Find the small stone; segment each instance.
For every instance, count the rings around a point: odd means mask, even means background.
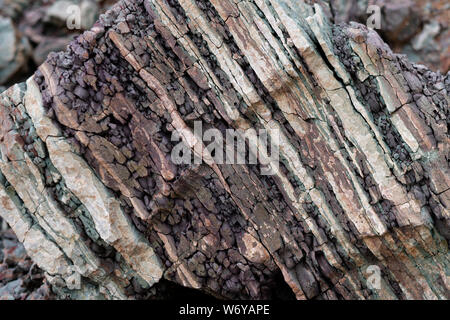
[[[130,32],[130,30],[127,23],[122,21],[123,22],[120,22],[117,26],[121,34],[126,34]]]

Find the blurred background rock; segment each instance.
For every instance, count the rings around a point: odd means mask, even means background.
[[[0,0],[0,92],[15,83],[23,81],[31,75],[40,64],[44,62],[49,52],[64,50],[68,43],[76,36],[93,25],[101,13],[105,11],[116,1],[90,0]],[[73,4],[79,6],[81,19],[80,29],[68,30],[67,21],[70,16],[70,8]]]
[[[0,0],[0,92],[15,83],[25,81],[46,58],[51,51],[62,51],[73,38],[92,26],[100,14],[106,11],[117,0]],[[324,0],[330,5],[329,16],[336,23],[344,23],[354,21],[365,24],[371,13],[366,12],[369,5],[378,5],[381,10],[380,30],[377,30],[396,53],[406,54],[411,61],[423,64],[435,71],[439,71],[444,74],[448,72],[450,67],[450,33],[448,24],[450,20],[450,0]],[[4,221],[0,218],[0,299],[50,299],[55,298],[42,272],[27,256],[23,247]],[[73,5],[80,6],[81,20],[80,29],[71,30],[66,26],[69,17],[68,8]],[[169,284],[162,283],[165,292],[184,292],[177,288],[171,288]],[[317,2],[318,0],[305,0],[309,2]]]
[[[378,5],[381,10],[380,30],[376,30],[395,52],[407,55],[409,60],[416,63],[424,64],[434,71],[439,71],[445,75],[450,69],[450,32],[449,28],[450,16],[450,1],[446,0],[328,0],[331,6],[331,13],[334,17],[334,23],[340,23],[354,21],[365,24],[371,13],[367,13],[367,8],[371,5]]]
[[[45,278],[44,274],[33,262],[27,255],[23,245],[17,239],[12,231],[0,217],[0,300],[47,300],[55,298],[50,287]]]
[[[30,76],[34,71],[46,58],[49,52],[64,50],[66,46],[74,37],[92,26],[100,14],[108,9],[117,0],[0,0],[0,92],[13,84],[24,80]],[[448,26],[450,19],[450,2],[446,0],[325,0],[330,6],[329,14],[336,23],[354,21],[365,24],[371,13],[366,12],[369,5],[378,5],[381,10],[380,33],[394,51],[407,55],[411,61],[426,65],[433,70],[446,74],[450,67],[450,32]],[[67,23],[69,15],[68,8],[73,5],[79,6],[82,19],[80,29],[69,30]],[[316,2],[319,0],[310,0],[306,2]]]

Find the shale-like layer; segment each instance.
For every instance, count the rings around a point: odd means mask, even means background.
[[[311,5],[294,0],[211,0],[122,0],[99,19],[98,24],[71,43],[67,51],[51,55],[27,83],[15,86],[3,94],[0,106],[0,214],[10,224],[29,253],[61,293],[74,297],[120,299],[138,296],[163,278],[220,298],[259,299],[282,297],[305,299],[444,299],[448,298],[449,183],[448,93],[450,78],[428,70],[392,53],[375,32],[357,24],[331,26],[324,13],[322,3]],[[271,141],[279,144],[280,162],[257,164],[222,164],[205,152],[203,164],[176,165],[170,156],[177,144],[171,137],[177,131],[186,147],[196,153],[204,142],[194,134],[194,121],[202,121],[203,129],[216,128],[225,135],[226,129],[266,129]],[[377,289],[369,285],[372,265],[381,269],[381,280]],[[81,286],[70,284],[75,276],[81,275]],[[273,175],[261,175],[261,171],[271,167]],[[248,147],[257,142],[248,139]]]

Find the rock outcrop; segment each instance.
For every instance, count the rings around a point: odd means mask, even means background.
[[[18,240],[10,228],[3,230],[0,229],[0,300],[14,300],[18,299],[37,300],[48,300],[54,298],[44,274],[28,256],[22,244]]]
[[[268,299],[280,294],[298,299],[449,299],[449,278],[449,111],[450,74],[443,76],[393,53],[376,32],[356,23],[333,25],[327,17],[328,4],[289,0],[121,0],[90,29],[73,41],[65,52],[52,54],[30,79],[3,92],[0,103],[0,215],[8,222],[33,260],[42,268],[57,294],[64,297],[122,299],[133,298],[165,279],[219,298]],[[264,130],[279,153],[279,161],[259,154],[257,164],[221,163],[194,130],[200,121],[204,131],[212,128],[224,136],[231,128],[239,135],[251,128]],[[194,156],[202,155],[204,161],[178,165],[172,156],[179,143]],[[259,142],[251,137],[245,141],[250,148]]]

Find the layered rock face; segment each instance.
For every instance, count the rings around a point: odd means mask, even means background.
[[[334,25],[327,19],[328,4],[288,0],[122,0],[100,18],[93,28],[74,40],[65,52],[51,55],[28,82],[15,85],[0,96],[0,215],[6,220],[60,297],[87,299],[135,299],[165,279],[219,298],[250,299],[286,298],[307,299],[449,299],[449,258],[448,254],[450,193],[448,115],[450,75],[443,76],[393,53],[376,32],[356,23]],[[279,152],[279,161],[259,155],[257,164],[222,163],[205,147],[208,143],[194,132],[199,121],[204,130],[215,129],[224,136],[232,128],[240,136],[248,129],[264,130]],[[202,163],[177,164],[172,154],[181,145],[172,137],[178,136],[184,148],[204,157]],[[257,139],[246,139],[248,148],[258,144]]]

